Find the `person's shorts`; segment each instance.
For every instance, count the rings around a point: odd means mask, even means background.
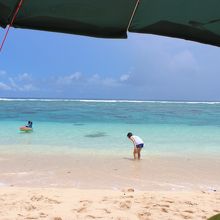
[[[140,144],[135,146],[138,148],[143,148],[144,146],[144,144]]]

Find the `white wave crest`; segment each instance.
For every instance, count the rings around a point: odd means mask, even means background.
[[[156,101],[138,100],[113,100],[108,99],[110,100],[88,99],[51,99],[45,98],[47,99],[35,98],[0,98],[0,101],[30,101],[49,102],[81,102],[106,103],[149,103],[168,104],[220,104],[220,102],[216,101]]]

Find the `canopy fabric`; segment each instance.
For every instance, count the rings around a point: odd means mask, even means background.
[[[107,38],[127,38],[127,27],[129,23],[130,17],[135,7],[136,0],[63,0],[24,0],[22,6],[19,11],[13,24],[14,27],[49,31],[83,35]],[[0,25],[3,27],[10,23],[13,13],[19,2],[18,0],[0,0]]]
[[[213,45],[220,46],[220,0],[141,0],[130,27],[129,31],[133,32],[154,34],[167,36],[181,38],[185,39]]]
[[[138,0],[24,0],[22,6],[19,11],[12,27],[33,29],[67,33],[107,38],[127,38],[127,27],[130,32],[153,34],[175,37],[213,45],[220,46],[220,1],[218,0],[153,0],[140,0],[137,9],[135,7]],[[19,1],[20,0],[0,0],[0,26],[5,27],[10,23]]]

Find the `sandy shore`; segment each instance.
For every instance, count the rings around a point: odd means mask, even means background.
[[[39,219],[58,220],[72,220],[77,219],[82,220],[96,219],[131,220],[156,220],[161,219],[166,220],[191,219],[198,220],[206,219],[211,216],[220,212],[220,193],[216,192],[209,193],[207,192],[181,192],[159,191],[155,192],[149,191],[135,191],[132,189],[126,189],[121,191],[95,190],[86,190],[62,188],[4,188],[6,187],[0,189],[0,220],[7,220]]]
[[[169,190],[174,191],[184,191],[201,190],[210,191],[215,190],[220,191],[220,162],[219,157],[205,158],[207,157],[169,157],[149,156],[145,157],[140,161],[134,161],[128,157],[118,157],[91,155],[60,155],[56,154],[52,155],[32,154],[20,154],[5,154],[0,156],[0,186],[31,187],[69,187],[85,189],[110,189],[119,190],[130,186],[136,190],[147,190],[154,191],[156,190],[165,191]]]
[[[134,161],[128,157],[115,157],[99,155],[68,155],[48,154],[48,155],[24,153],[18,154],[1,154],[0,159],[0,220],[14,220],[37,219],[59,220],[90,219],[141,220],[156,220],[161,219],[165,220],[192,219],[198,220],[207,218],[215,214],[220,213],[220,177],[219,173],[220,163],[219,157],[192,157],[188,156],[176,157],[147,156],[140,161]]]

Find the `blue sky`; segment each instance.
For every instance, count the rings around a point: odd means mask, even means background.
[[[127,39],[101,39],[81,36],[47,32],[17,29],[11,29],[0,57],[0,97],[12,97],[53,98],[98,99],[116,99],[161,100],[220,101],[220,48],[216,47],[183,40],[152,35],[136,34],[129,34]],[[5,30],[0,29],[0,36],[2,40]]]

